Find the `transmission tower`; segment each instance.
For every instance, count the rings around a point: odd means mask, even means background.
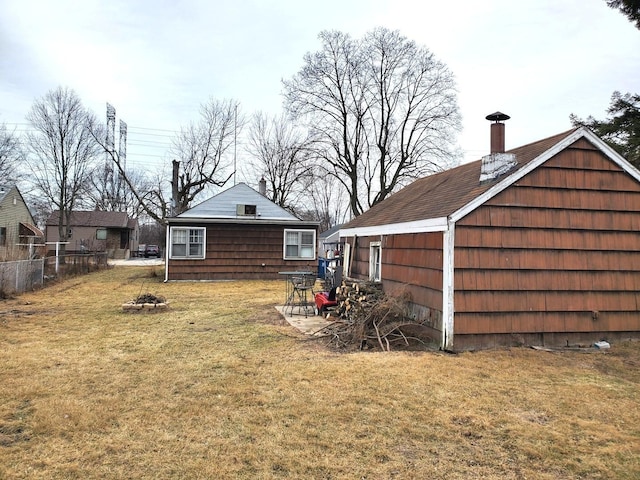
[[[127,124],[121,118],[120,122],[119,137],[119,157],[122,168],[122,170],[126,172],[126,157],[127,135]],[[122,172],[118,170],[117,192],[119,203],[120,211],[126,211],[127,205],[127,194],[128,190],[124,181]]]

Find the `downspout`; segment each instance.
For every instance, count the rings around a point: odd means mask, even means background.
[[[164,283],[168,282],[168,278],[169,258],[169,253],[170,245],[169,241],[170,237],[170,226],[167,222],[165,237],[166,235],[165,244],[165,274]]]
[[[442,339],[441,350],[452,350],[454,343],[454,262],[455,236],[455,222],[448,218],[446,230],[443,233],[443,288],[442,333]]]

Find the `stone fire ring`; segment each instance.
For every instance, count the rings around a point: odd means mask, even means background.
[[[163,311],[168,308],[168,303],[141,303],[129,302],[122,305],[123,310],[126,312],[147,312],[149,313]]]

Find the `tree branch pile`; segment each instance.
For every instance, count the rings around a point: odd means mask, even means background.
[[[383,351],[389,351],[393,348],[407,348],[417,343],[426,344],[431,340],[426,336],[416,336],[415,332],[423,329],[424,325],[413,319],[410,312],[409,303],[411,299],[409,292],[405,291],[398,292],[392,296],[384,294],[379,283],[369,282],[359,282],[347,284],[343,281],[342,285],[336,290],[336,297],[338,304],[334,310],[330,312],[327,318],[333,321],[316,334],[328,339],[329,345],[342,349],[351,348],[365,349],[378,347]]]

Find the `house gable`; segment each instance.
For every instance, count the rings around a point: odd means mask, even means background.
[[[379,242],[382,246],[382,281],[386,292],[401,285],[412,293],[416,318],[425,319],[432,331],[439,334],[442,348],[466,349],[518,344],[538,344],[561,345],[640,335],[636,289],[640,282],[640,173],[588,129],[576,129],[510,151],[518,162],[516,167],[492,181],[480,183],[478,162],[419,180],[373,208],[341,229],[341,237],[351,246],[353,264],[351,268],[357,278],[368,278],[367,250],[370,244]],[[427,240],[442,244],[439,254],[420,247]],[[423,193],[433,196],[432,205],[419,196]],[[455,184],[459,199],[450,196]],[[422,215],[418,216],[414,201],[419,203]],[[387,205],[392,205],[393,216],[385,211]],[[437,269],[433,260],[442,260]],[[397,217],[405,222],[392,221]]]
[[[175,217],[173,221],[178,221],[191,219],[237,221],[251,220],[272,221],[298,221],[299,219],[283,208],[277,205],[244,183],[240,183],[208,199]],[[238,211],[238,205],[255,207],[255,214]]]
[[[8,258],[21,257],[25,254],[21,250],[20,244],[35,243],[34,241],[39,237],[38,233],[42,234],[34,225],[34,220],[20,192],[16,186],[6,187],[0,187],[0,258]]]

